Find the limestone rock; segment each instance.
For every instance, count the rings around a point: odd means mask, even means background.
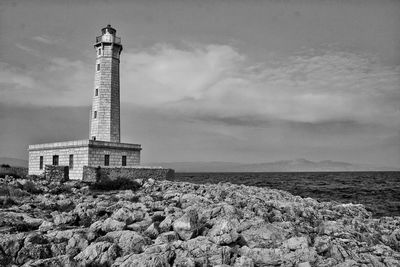
[[[102,223],[101,230],[105,232],[110,232],[123,230],[125,228],[126,224],[122,222],[115,220],[111,218],[108,218]]]
[[[118,231],[112,232],[107,233],[106,237],[108,237],[112,239],[114,243],[118,245],[121,249],[122,251],[122,255],[126,255],[132,253],[139,253],[143,252],[145,245],[149,244],[150,242],[148,239],[137,233],[132,231],[126,230],[122,231]]]
[[[87,248],[74,257],[74,260],[76,260],[80,266],[110,266],[114,261],[117,257],[118,253],[118,249],[116,245],[112,243],[103,241],[105,242],[98,242],[90,244]]]
[[[208,235],[211,241],[217,244],[222,245],[226,245],[230,244],[234,242],[238,239],[239,236],[233,223],[229,220],[225,219],[220,219],[222,220],[217,221],[212,228],[208,233]]]
[[[198,216],[196,210],[189,210],[189,211],[179,218],[173,223],[173,229],[179,236],[182,240],[188,240],[198,235],[199,231],[201,227]]]

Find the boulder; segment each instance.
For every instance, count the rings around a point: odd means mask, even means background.
[[[212,228],[208,233],[208,236],[212,242],[213,242],[220,245],[227,245],[233,243],[237,240],[239,236],[236,230],[235,224],[230,221],[232,220],[223,219],[221,219],[216,222]]]
[[[105,232],[107,232],[120,231],[124,229],[126,225],[124,222],[121,222],[111,218],[107,218],[102,224],[101,226],[101,230]]]
[[[199,220],[197,211],[192,209],[187,212],[181,217],[176,220],[173,224],[173,229],[179,236],[182,240],[188,240],[197,236],[201,228],[201,226]]]
[[[45,259],[37,260],[31,260],[25,263],[22,267],[40,267],[45,266],[58,267],[62,267],[66,266],[70,267],[74,267],[78,266],[74,259],[69,255],[61,255],[63,256],[59,256]]]
[[[74,258],[78,263],[79,266],[110,266],[114,261],[117,257],[118,251],[117,245],[109,242],[104,241],[102,242],[96,242],[91,244],[84,250],[74,257]]]
[[[156,239],[154,242],[156,244],[161,244],[170,243],[179,240],[178,234],[173,231],[171,231],[169,232],[161,233]]]
[[[133,210],[133,211],[125,207],[122,207],[114,212],[111,217],[111,218],[125,223],[126,224],[131,224],[135,222],[141,221],[145,216],[145,215],[142,211],[138,210]]]
[[[253,226],[248,229],[241,232],[241,236],[245,244],[250,248],[276,248],[280,246],[285,239],[286,231],[280,227],[274,224],[263,224]]]
[[[200,236],[181,243],[179,247],[176,251],[176,257],[175,262],[176,266],[185,266],[185,264],[190,264],[190,262],[194,262],[196,266],[214,266],[222,264],[231,264],[231,257],[232,249],[227,246],[220,246],[215,244],[208,240],[208,237]]]
[[[149,240],[138,233],[132,231],[126,230],[122,230],[124,231],[116,231],[107,233],[105,237],[107,238],[111,238],[115,244],[116,244],[120,247],[122,251],[122,255],[127,255],[133,253],[137,254],[143,252],[145,246],[150,243],[150,240]]]

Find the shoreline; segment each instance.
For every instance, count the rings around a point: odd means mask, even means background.
[[[94,191],[82,183],[71,181],[64,184],[52,184],[46,181],[32,181],[17,179],[3,179],[0,184],[14,190],[13,204],[2,206],[0,222],[3,226],[0,242],[0,265],[15,264],[29,266],[47,265],[58,266],[102,265],[107,266],[209,266],[223,265],[228,266],[346,266],[400,266],[400,217],[372,218],[371,214],[360,204],[342,204],[331,202],[319,202],[311,198],[301,198],[282,190],[226,183],[212,184],[197,184],[185,182],[148,180],[140,182],[135,190]]]

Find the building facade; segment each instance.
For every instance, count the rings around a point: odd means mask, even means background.
[[[39,175],[43,174],[46,165],[52,165],[69,166],[69,179],[82,179],[83,171],[83,166],[96,167],[131,167],[140,165],[140,157],[141,145],[137,144],[133,144],[121,143],[120,132],[120,93],[119,70],[120,56],[122,49],[121,39],[116,36],[116,30],[109,25],[101,30],[101,35],[97,37],[94,45],[96,52],[95,74],[92,104],[90,119],[90,128],[89,139],[83,140],[29,145],[29,175]]]

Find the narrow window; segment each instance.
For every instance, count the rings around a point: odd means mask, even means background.
[[[101,48],[99,48],[98,53],[98,55],[101,55]]]
[[[53,155],[53,165],[57,166],[59,163],[59,156],[57,155]]]
[[[92,136],[92,140],[96,140],[96,136]]]
[[[98,96],[98,89],[95,89],[95,96]]]
[[[127,156],[123,155],[125,156],[122,156],[122,166],[126,166],[127,160]]]
[[[97,116],[97,111],[94,111],[94,117],[96,120]]]
[[[104,166],[109,166],[110,155],[105,155],[104,160]]]
[[[74,165],[74,156],[75,155],[71,154],[69,156],[69,169],[73,169]]]
[[[97,71],[101,70],[100,69],[100,64],[97,64]]]
[[[42,170],[43,168],[43,156],[40,156],[39,162],[40,160],[39,165],[39,169]]]

